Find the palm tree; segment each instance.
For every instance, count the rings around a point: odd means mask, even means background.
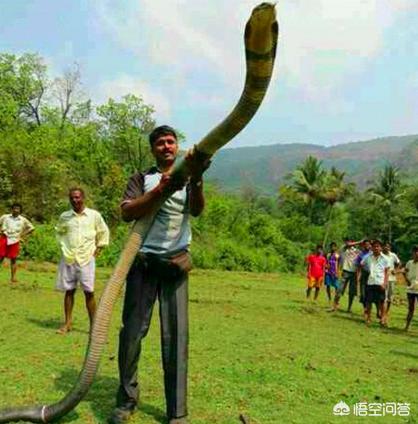
[[[323,245],[326,246],[327,240],[329,235],[330,227],[332,220],[332,214],[334,210],[334,206],[339,202],[343,201],[347,196],[353,192],[355,185],[352,183],[345,183],[344,180],[345,176],[345,172],[340,171],[333,166],[330,171],[326,175],[324,180],[323,189],[321,193],[321,197],[327,204],[329,208],[329,213],[326,224],[326,229],[323,241]]]
[[[314,205],[317,199],[319,199],[321,194],[323,184],[326,173],[322,167],[322,161],[320,161],[316,158],[312,156],[308,156],[302,164],[296,168],[292,175],[292,188],[301,195],[308,207],[309,219],[310,223],[312,223]]]
[[[369,191],[376,201],[384,207],[387,214],[387,233],[389,242],[392,242],[392,213],[393,207],[400,198],[405,195],[405,191],[401,191],[402,187],[398,168],[388,163],[384,168],[374,186]]]

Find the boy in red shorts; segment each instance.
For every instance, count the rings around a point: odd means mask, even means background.
[[[311,254],[306,258],[307,268],[307,272],[308,286],[306,292],[306,298],[310,300],[312,288],[315,288],[314,300],[317,300],[319,292],[324,280],[326,262],[326,259],[323,254],[323,250],[322,245],[317,245],[315,252]]]

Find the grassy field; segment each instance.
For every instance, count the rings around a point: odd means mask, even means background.
[[[254,424],[277,423],[418,423],[418,316],[408,334],[402,332],[406,311],[404,287],[398,288],[399,296],[392,312],[389,329],[380,329],[376,323],[367,329],[362,321],[360,305],[356,303],[353,314],[327,312],[327,303],[323,292],[317,305],[304,301],[304,281],[301,276],[218,272],[197,270],[192,272],[190,282],[190,313],[191,328],[189,390],[190,421],[195,424],[239,424],[238,415],[243,412]],[[54,290],[55,266],[29,263],[19,270],[20,284],[15,289],[8,284],[9,270],[4,267],[0,270],[0,407],[55,402],[67,392],[77,378],[83,359],[87,339],[88,323],[81,292],[76,297],[74,332],[63,337],[54,333],[62,321],[62,295]],[[98,375],[86,399],[60,422],[76,424],[104,423],[112,409],[117,385],[117,344],[121,307],[120,300],[115,309],[110,333]],[[150,333],[146,340],[140,370],[142,388],[141,407],[130,422],[147,424],[164,423],[164,405],[157,316],[155,312]],[[342,400],[351,407],[358,402],[382,403],[395,402],[410,403],[411,416],[359,417],[335,417],[332,411],[335,404]],[[100,293],[110,270],[99,269],[96,292]]]

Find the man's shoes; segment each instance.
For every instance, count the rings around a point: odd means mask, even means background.
[[[170,418],[169,420],[169,424],[187,424],[187,417],[183,417],[179,418]]]
[[[117,407],[113,410],[112,414],[108,420],[108,424],[123,424],[128,422],[130,418],[133,414],[135,410],[135,405],[122,405],[124,406]]]

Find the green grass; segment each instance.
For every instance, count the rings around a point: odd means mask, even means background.
[[[356,303],[353,315],[341,312],[329,314],[323,292],[317,306],[304,301],[304,280],[301,276],[220,272],[195,270],[190,277],[190,350],[189,399],[190,421],[195,424],[237,424],[239,414],[244,413],[255,423],[389,423],[418,422],[418,317],[408,335],[402,332],[406,310],[403,287],[399,287],[399,296],[391,314],[390,328],[382,331],[375,322],[369,329],[362,323],[360,305]],[[55,266],[29,263],[21,265],[19,272],[20,286],[12,289],[8,282],[9,270],[3,267],[0,271],[0,407],[51,403],[60,399],[72,386],[78,375],[83,359],[87,338],[88,322],[81,293],[76,296],[74,332],[65,336],[54,334],[62,321],[62,294],[54,291]],[[74,411],[59,422],[73,424],[104,423],[112,409],[117,385],[117,345],[121,306],[120,300],[114,311],[108,343],[105,347],[99,373],[88,395]],[[142,388],[141,407],[131,422],[147,424],[164,422],[164,404],[160,358],[158,318],[155,312],[150,333],[145,342],[140,368]],[[410,402],[411,417],[333,417],[332,408],[341,399],[351,406],[357,402]],[[99,269],[97,288],[99,294],[110,270]]]

